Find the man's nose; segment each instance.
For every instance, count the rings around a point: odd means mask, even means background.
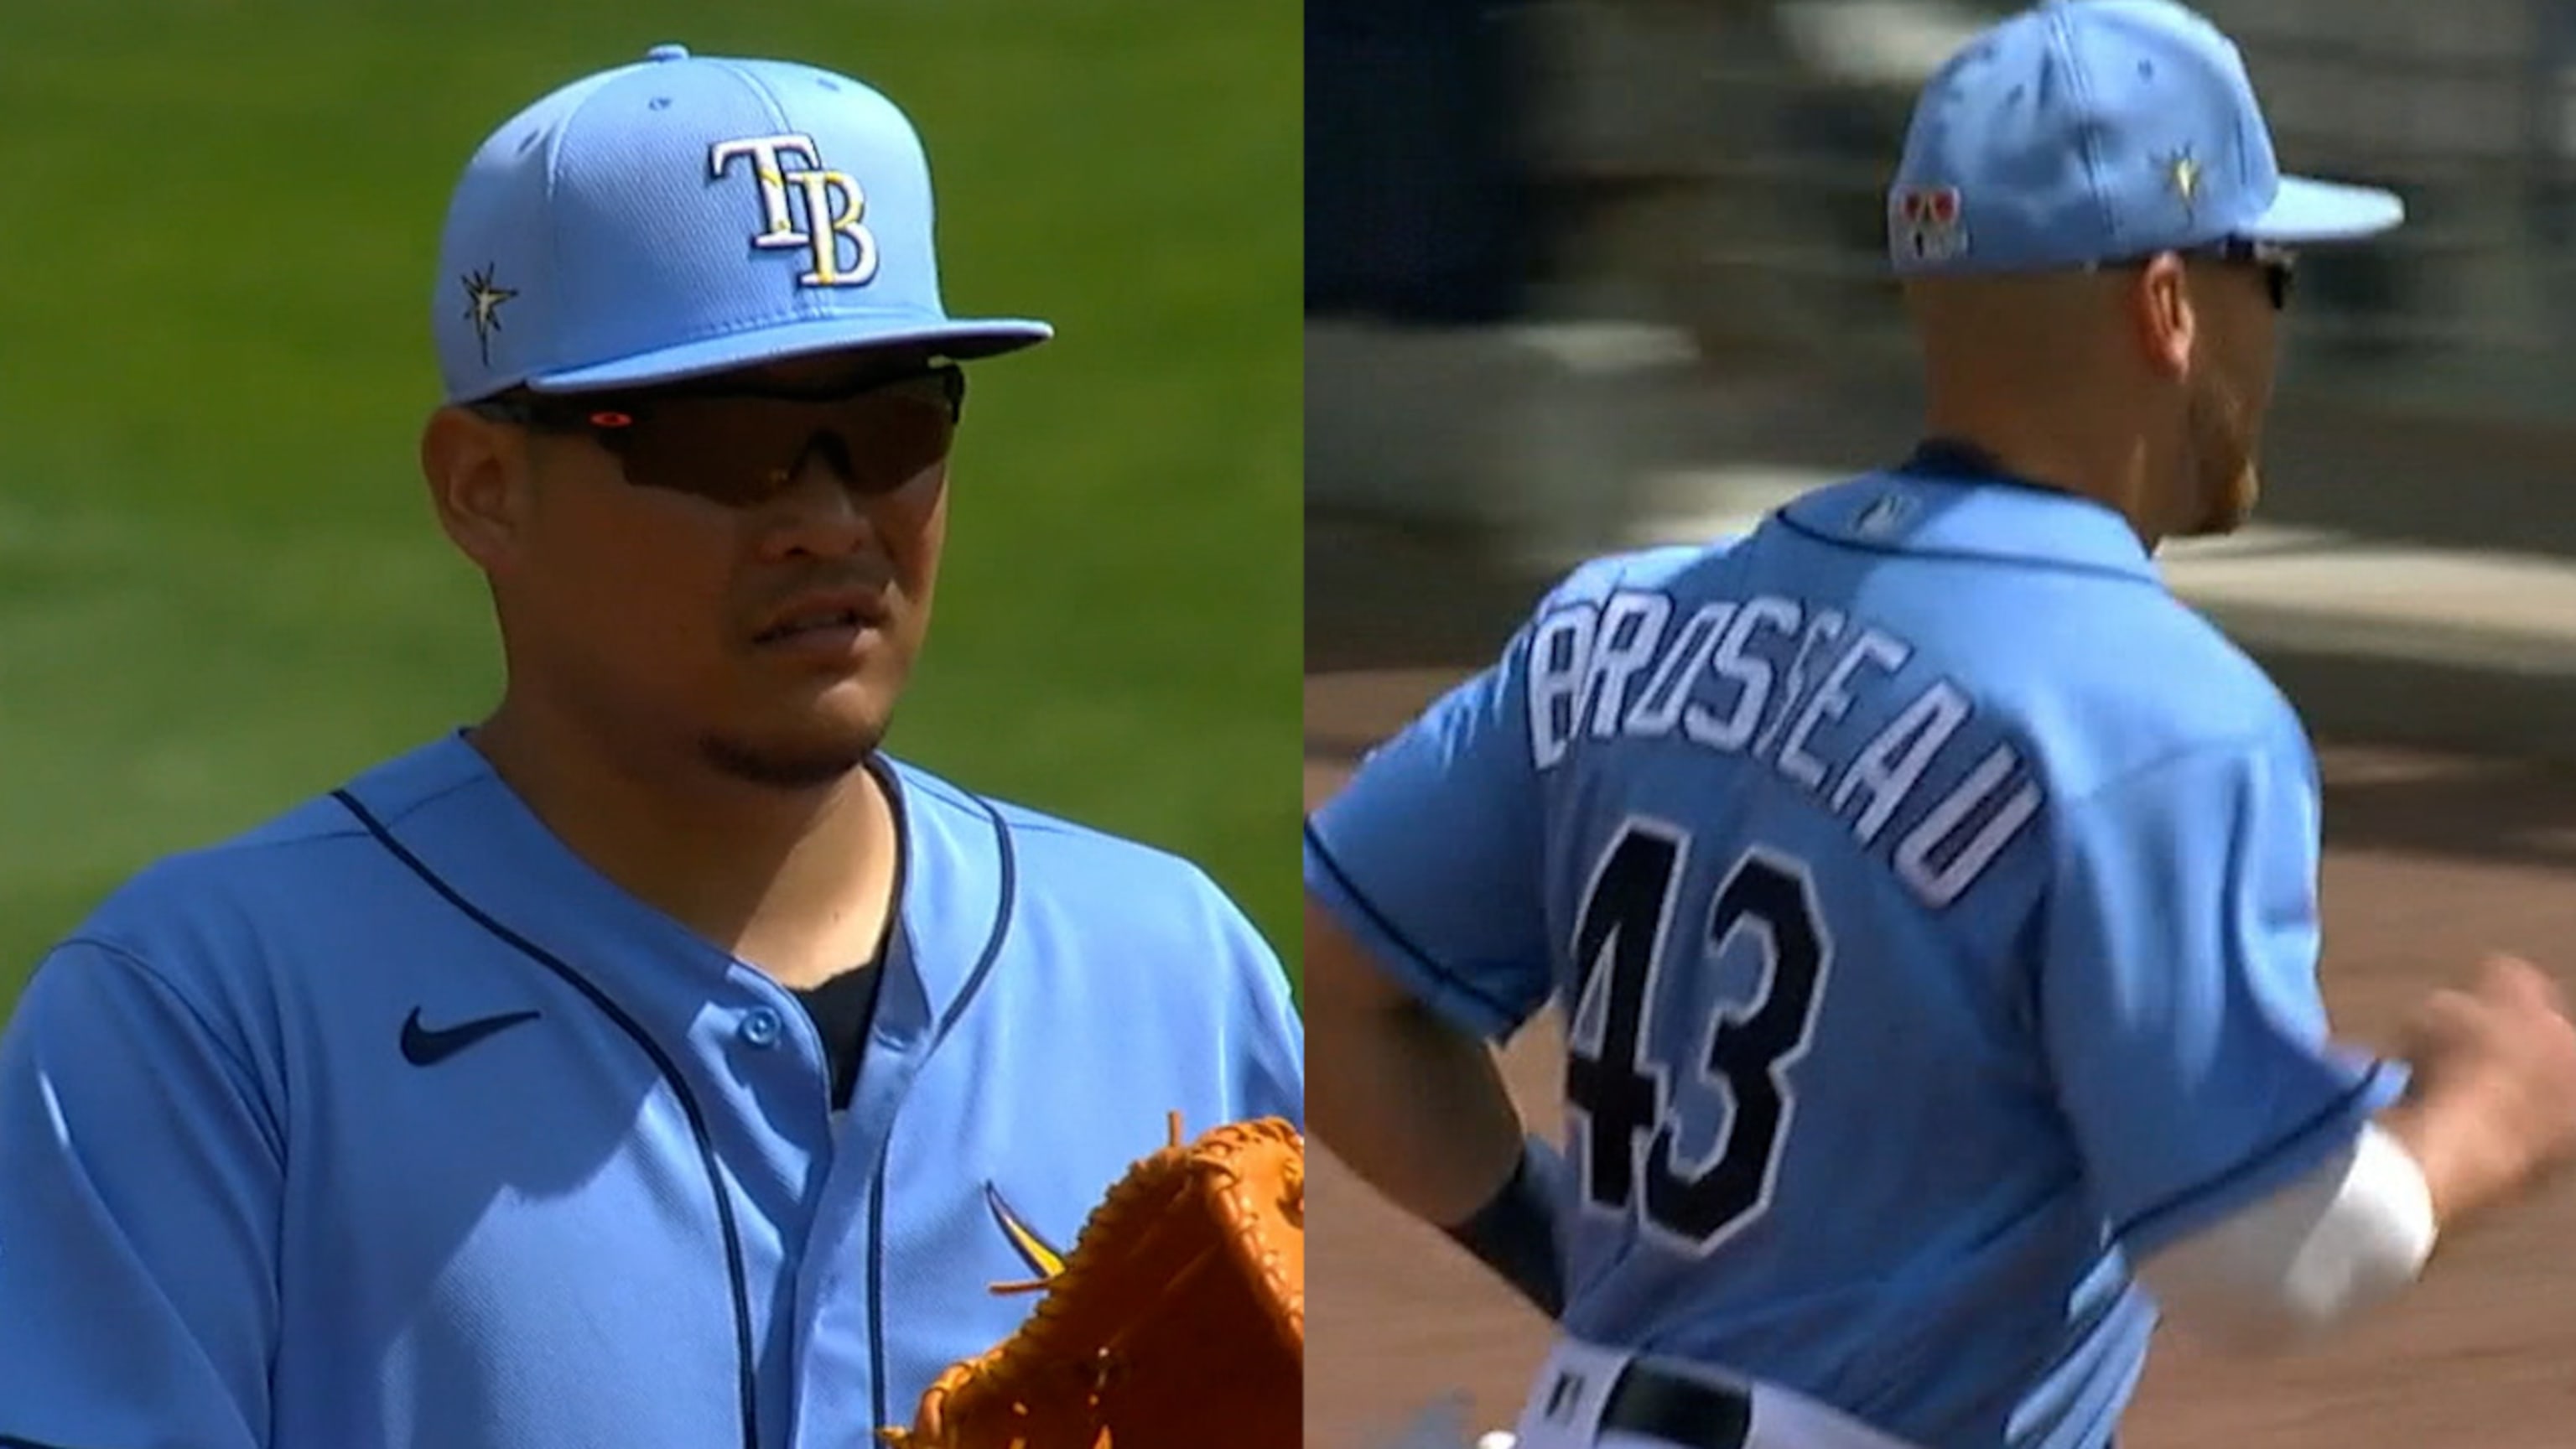
[[[875,525],[867,501],[852,484],[847,460],[837,446],[823,446],[820,440],[829,435],[818,435],[818,442],[803,449],[786,482],[769,506],[778,519],[777,535],[782,550],[830,556],[849,554],[875,543]]]

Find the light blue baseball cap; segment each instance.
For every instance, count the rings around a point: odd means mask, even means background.
[[[453,194],[443,231],[432,319],[447,401],[464,402],[520,385],[549,393],[669,382],[806,354],[852,348],[919,347],[959,360],[998,356],[1051,338],[1049,324],[1021,318],[952,318],[942,300],[934,243],[933,196],[925,150],[909,118],[887,97],[860,81],[798,63],[693,56],[683,45],[659,45],[642,61],[576,80],[541,99],[498,128],[474,154]]]
[[[1889,246],[1895,271],[1903,275],[2060,270],[2233,242],[2296,248],[2354,241],[2388,231],[2405,218],[2402,201],[2387,191],[2280,174],[2266,121],[2237,47],[2208,20],[2171,0],[2049,0],[1993,25],[1938,68],[1923,87],[1888,197]]]

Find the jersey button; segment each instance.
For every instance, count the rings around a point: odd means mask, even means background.
[[[741,1021],[738,1030],[740,1038],[755,1049],[767,1049],[775,1045],[782,1033],[782,1023],[779,1014],[765,1006],[748,1012]]]

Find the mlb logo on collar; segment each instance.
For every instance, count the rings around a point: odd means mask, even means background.
[[[1947,261],[1965,253],[1968,242],[1962,215],[1962,200],[1958,188],[1948,186],[1905,186],[1893,190],[1890,200],[1891,249],[1900,261]]]
[[[1915,520],[1919,511],[1914,497],[1903,488],[1891,488],[1873,495],[1855,514],[1850,528],[1858,538],[1875,541],[1889,541],[1904,533]]]

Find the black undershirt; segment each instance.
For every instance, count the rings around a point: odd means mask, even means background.
[[[2056,483],[2015,474],[1990,452],[1961,440],[1936,436],[1923,439],[1895,471],[1962,481],[1980,481],[2061,494],[2069,491]]]
[[[881,947],[874,959],[812,987],[794,991],[815,1026],[825,1048],[830,1071],[832,1110],[847,1110],[855,1088],[859,1063],[873,1019],[885,953]]]
[[[872,1024],[890,944],[897,939],[909,865],[908,831],[901,788],[891,773],[872,762],[869,767],[880,783],[893,817],[897,855],[887,922],[871,959],[809,988],[793,990],[824,1044],[830,1076],[831,1110],[846,1111],[854,1094],[860,1062]]]

